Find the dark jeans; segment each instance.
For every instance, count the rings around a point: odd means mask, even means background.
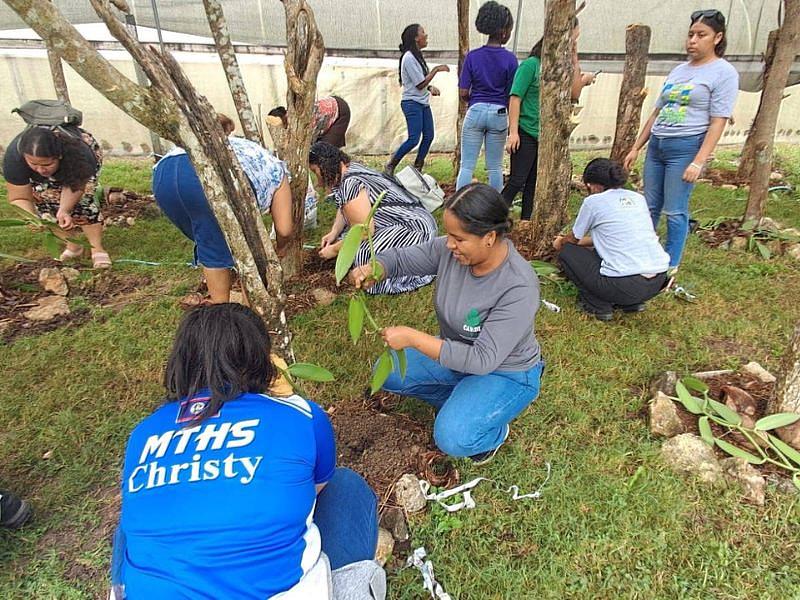
[[[538,139],[519,129],[520,146],[511,156],[510,163],[510,175],[502,191],[502,195],[510,207],[518,193],[522,190],[522,208],[521,219],[530,220],[532,214],[537,174],[538,150]]]
[[[597,313],[605,314],[612,313],[615,305],[623,309],[645,302],[659,293],[666,281],[666,272],[649,279],[639,275],[620,277],[609,277],[600,274],[601,258],[593,248],[583,247],[573,244],[565,244],[559,253],[558,257],[567,278],[575,284],[579,291],[579,295],[588,309]]]
[[[419,165],[423,163],[426,157],[434,138],[434,121],[430,106],[421,104],[412,100],[403,100],[400,105],[406,119],[408,131],[408,139],[395,151],[393,159],[398,164],[404,156],[410,152],[419,144],[415,164]]]

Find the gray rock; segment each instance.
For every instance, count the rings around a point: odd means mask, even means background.
[[[800,243],[796,244],[790,245],[785,254],[795,259],[796,260],[800,260]]]
[[[44,268],[39,271],[38,280],[40,285],[44,291],[63,296],[68,295],[69,289],[65,278],[58,268]]]
[[[779,172],[775,171],[773,171],[772,173],[771,171],[769,178],[771,182],[781,181],[783,178],[783,174]]]
[[[419,479],[414,474],[404,474],[398,481],[395,486],[395,495],[398,505],[409,514],[423,510],[427,503],[420,487]]]
[[[382,568],[391,556],[394,549],[395,541],[391,533],[383,528],[379,528],[378,535],[378,539],[375,556],[375,560]]]
[[[741,371],[755,377],[763,383],[775,383],[777,378],[757,362],[751,361],[742,367]]]
[[[772,475],[768,476],[768,485],[781,494],[794,495],[800,494],[800,490],[794,484],[791,479]]]
[[[722,184],[720,187],[721,189],[730,191],[737,190],[739,186],[732,184]]]
[[[747,501],[759,506],[763,506],[765,502],[765,497],[766,481],[753,466],[743,459],[735,457],[720,460],[719,462],[727,480],[740,485],[744,492],[744,496]]]
[[[327,306],[333,303],[337,298],[336,294],[326,289],[322,288],[316,288],[312,290],[312,294],[314,298],[318,305],[323,306]]]
[[[71,314],[68,305],[67,300],[63,295],[46,296],[38,301],[37,306],[22,314],[27,319],[33,321],[49,321],[59,316]]]
[[[64,277],[68,283],[74,283],[79,279],[80,275],[80,271],[74,268],[70,267],[64,267],[60,269],[61,273]]]
[[[773,219],[769,217],[762,217],[758,224],[761,229],[773,231],[777,232],[783,228],[783,225]]]
[[[128,217],[124,219],[127,226],[133,226],[136,222],[136,221],[135,217]]]
[[[722,480],[723,471],[711,447],[706,444],[700,437],[690,433],[684,433],[670,439],[662,445],[662,457],[669,466],[679,472],[689,473],[695,475],[702,481],[709,483],[715,483]]]
[[[685,432],[685,429],[679,415],[678,410],[674,403],[668,396],[661,392],[657,392],[655,396],[651,401],[649,406],[650,428],[652,434],[670,438]]]
[[[730,249],[735,250],[744,250],[747,248],[749,241],[748,237],[744,236],[734,236],[730,241]]]
[[[766,244],[766,246],[772,256],[779,256],[783,254],[783,246],[780,240],[774,239],[776,240],[769,240]]]
[[[674,371],[666,371],[653,381],[650,387],[650,392],[651,396],[655,396],[660,392],[668,396],[675,396],[676,392],[676,385],[679,379],[677,373]]]
[[[392,507],[385,510],[381,516],[380,526],[391,532],[396,542],[406,542],[410,537],[408,527],[404,512],[401,509]]]

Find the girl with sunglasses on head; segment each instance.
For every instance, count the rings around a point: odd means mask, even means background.
[[[727,43],[725,18],[719,10],[702,10],[692,13],[686,45],[688,61],[679,65],[670,72],[657,99],[654,110],[624,161],[624,169],[630,170],[643,146],[649,141],[644,168],[644,191],[654,225],[658,224],[662,213],[666,215],[667,229],[665,248],[670,257],[670,275],[676,272],[681,260],[689,228],[689,199],[694,185],[717,144],[732,113],[738,92],[738,74],[731,64],[723,59]]]

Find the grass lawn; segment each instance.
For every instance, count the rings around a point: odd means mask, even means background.
[[[536,330],[548,365],[540,397],[512,426],[511,438],[492,463],[481,468],[460,460],[462,482],[479,475],[531,492],[543,482],[545,462],[552,463],[552,477],[539,500],[514,501],[487,485],[476,490],[477,509],[448,515],[436,507],[411,518],[414,547],[423,544],[435,563],[437,577],[454,599],[587,598],[800,598],[800,496],[769,490],[766,507],[743,505],[735,488],[710,488],[670,472],[659,460],[660,441],[651,437],[642,416],[650,380],[664,370],[691,371],[733,367],[754,359],[776,373],[793,327],[800,319],[800,267],[789,256],[763,260],[758,255],[710,249],[691,235],[679,281],[700,298],[695,305],[661,295],[643,312],[604,324],[577,314],[572,299],[547,282],[542,296],[563,306],[561,314],[540,310]],[[181,265],[191,258],[190,244],[163,218],[137,221],[133,228],[108,228],[106,245],[113,256],[169,263],[155,267],[119,263],[114,271],[149,274],[149,283],[119,306],[101,308],[89,298],[71,297],[72,306],[89,306],[93,316],[88,322],[0,345],[4,374],[0,381],[0,485],[31,500],[36,520],[19,532],[0,531],[0,598],[105,598],[111,538],[118,513],[118,483],[124,446],[131,428],[159,403],[161,374],[170,342],[182,313],[176,301],[199,280],[199,273]],[[361,393],[367,379],[366,366],[377,348],[352,347],[345,326],[346,298],[340,297],[334,304],[297,315],[291,322],[298,359],[328,366],[338,378],[335,383],[308,387],[324,407]],[[371,305],[380,323],[412,325],[434,331],[430,287],[413,294],[375,299]],[[693,212],[699,219],[743,215],[746,193],[699,185],[693,196]],[[104,183],[141,191],[149,188],[149,163],[109,160],[103,170]],[[5,229],[0,230],[0,253],[44,257],[40,244],[29,232]],[[767,215],[789,226],[800,227],[800,194],[771,197]],[[417,571],[390,572],[390,598],[425,599]],[[778,162],[797,191],[800,180],[800,150],[782,147]],[[452,180],[448,158],[438,157],[431,171],[442,179]],[[328,229],[333,210],[326,205],[312,242]],[[400,409],[431,418],[410,401]],[[10,216],[3,189],[0,217]],[[735,151],[720,152],[719,163],[735,158]],[[575,155],[575,165],[584,165],[588,156]],[[570,209],[573,216],[580,200],[576,196]]]

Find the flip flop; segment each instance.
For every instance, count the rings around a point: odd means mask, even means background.
[[[69,248],[65,248],[60,255],[59,260],[63,262],[68,260],[72,260],[82,257],[85,248],[81,247],[77,250],[70,250]]]
[[[111,268],[112,264],[111,260],[107,252],[97,252],[93,251],[92,254],[93,268],[98,269],[106,269]]]

